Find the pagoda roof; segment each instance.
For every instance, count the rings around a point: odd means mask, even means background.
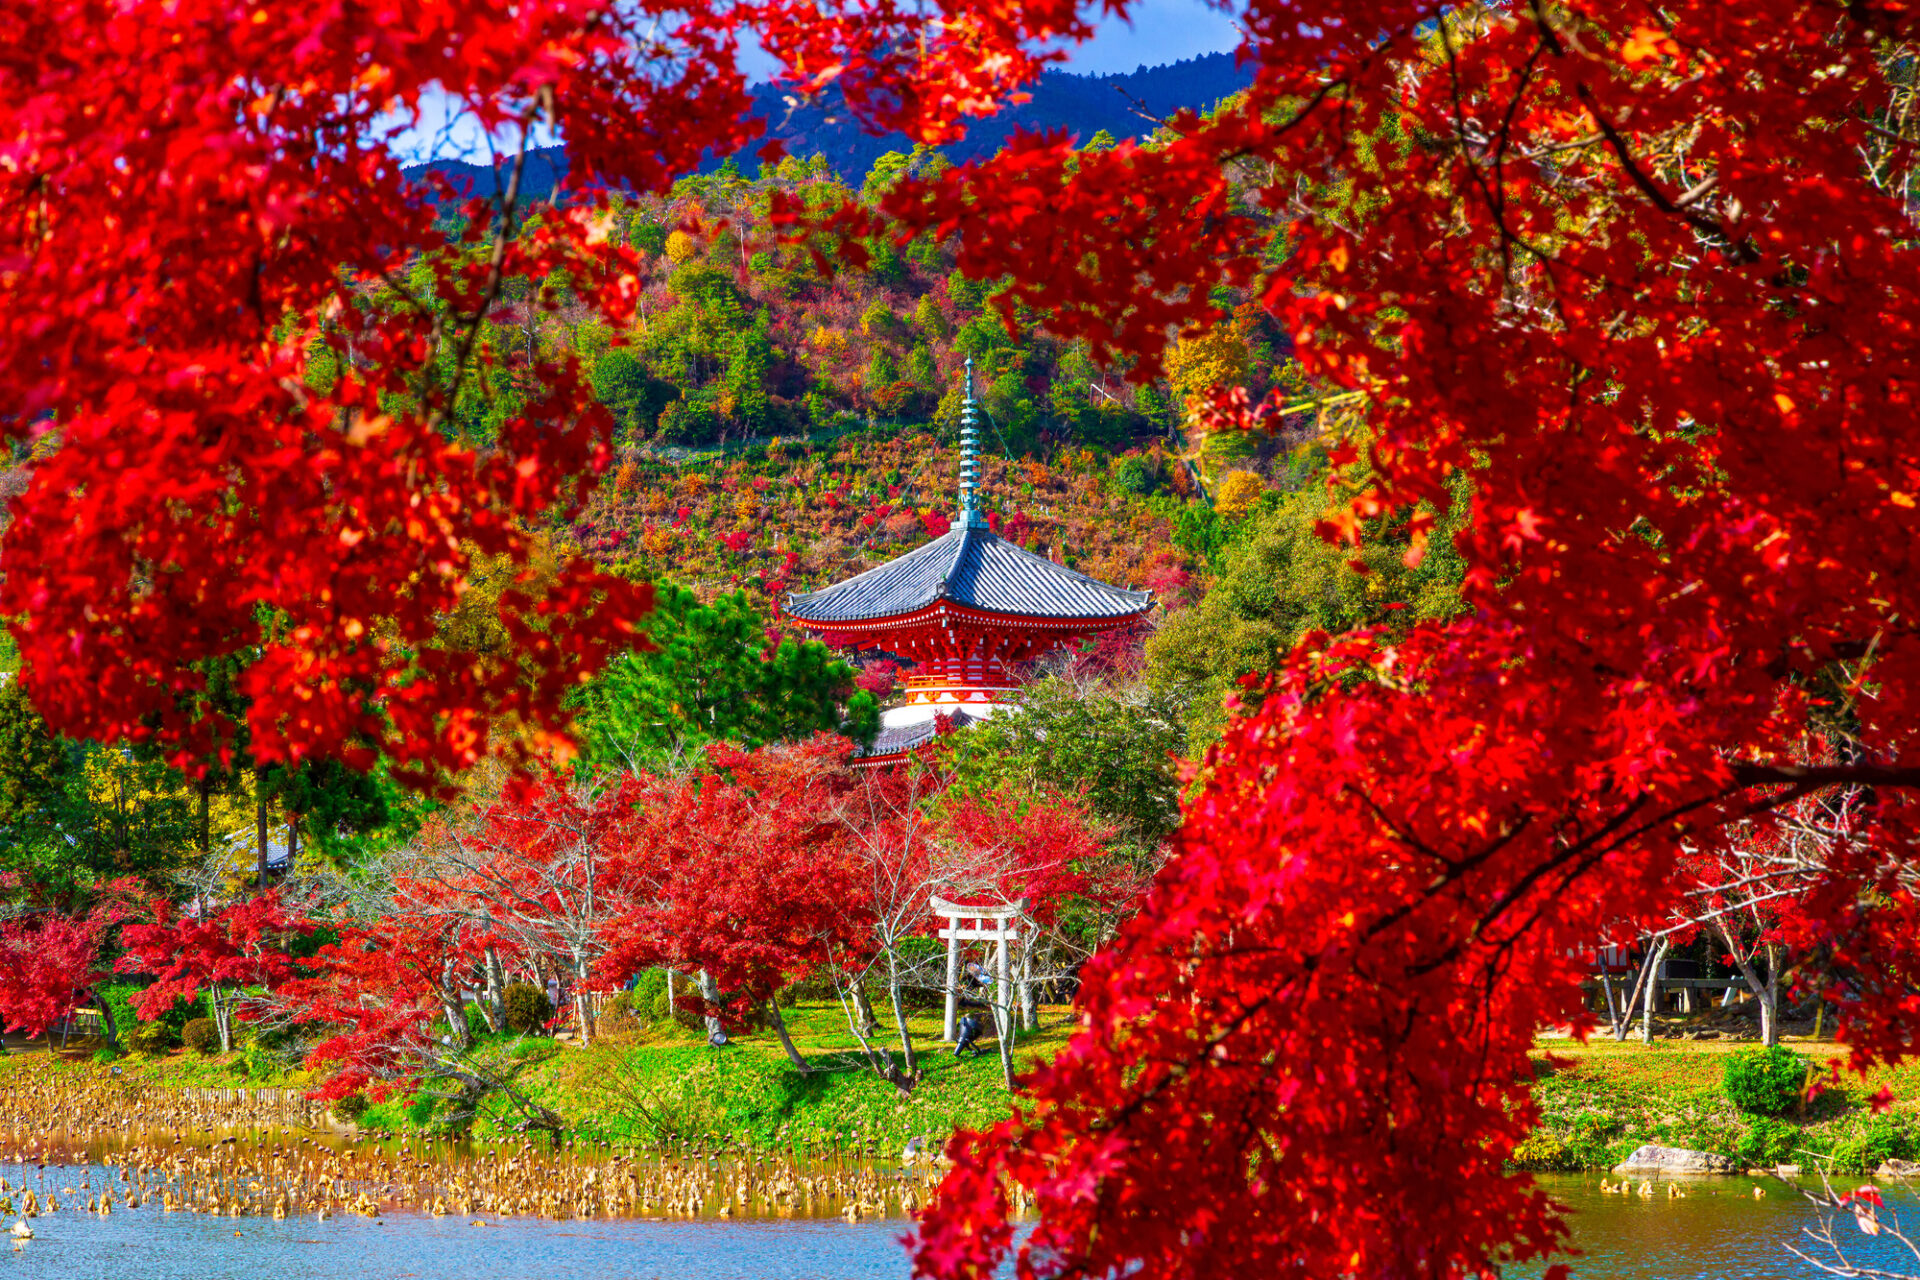
[[[931,717],[925,720],[880,730],[870,745],[856,753],[856,759],[871,760],[905,754],[931,742],[939,736],[940,729],[937,720]],[[947,719],[950,730],[958,730],[984,721],[987,717],[968,714],[964,709],[957,709]]]
[[[789,596],[785,612],[803,623],[843,624],[912,614],[943,601],[986,612],[1032,618],[1121,619],[1145,612],[1152,604],[1152,592],[1117,588],[1032,554],[984,528],[958,525],[941,537],[899,558],[816,592]]]

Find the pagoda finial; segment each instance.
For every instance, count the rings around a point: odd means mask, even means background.
[[[961,416],[959,481],[959,524],[969,528],[986,528],[988,523],[978,507],[977,492],[978,471],[977,460],[976,410],[973,387],[973,361],[969,355],[965,367],[965,391]]]

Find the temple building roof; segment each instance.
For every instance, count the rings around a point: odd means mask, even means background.
[[[929,743],[939,736],[939,724],[933,717],[914,722],[881,729],[870,745],[855,753],[858,758],[869,760],[903,755]],[[958,730],[983,721],[988,717],[968,714],[964,709],[957,709],[948,718],[949,729]]]
[[[937,540],[876,568],[813,593],[789,596],[785,612],[803,623],[844,624],[913,614],[942,601],[985,612],[1031,618],[1118,619],[1142,613],[1152,605],[1151,592],[1116,588],[1027,552],[977,524],[963,521]]]

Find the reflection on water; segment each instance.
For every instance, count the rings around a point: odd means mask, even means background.
[[[1669,1199],[1664,1182],[1655,1181],[1653,1198],[1600,1193],[1598,1177],[1542,1176],[1541,1183],[1571,1211],[1570,1223],[1583,1256],[1568,1260],[1577,1280],[1782,1280],[1831,1274],[1793,1256],[1784,1246],[1794,1244],[1816,1257],[1824,1255],[1802,1232],[1818,1220],[1806,1201],[1780,1180],[1742,1177],[1684,1179],[1685,1199]],[[1896,1274],[1920,1273],[1920,1260],[1887,1236],[1867,1237],[1848,1218],[1835,1230],[1852,1263],[1864,1267],[1878,1266]],[[1904,1227],[1920,1226],[1920,1203],[1911,1195],[1884,1188],[1888,1209],[1901,1217]],[[1849,1178],[1839,1189],[1850,1189],[1862,1180]],[[1756,1185],[1767,1190],[1764,1199],[1752,1196]],[[1540,1267],[1520,1274],[1539,1275]]]
[[[414,1211],[443,1216],[595,1221],[619,1218],[908,1218],[925,1202],[940,1174],[934,1163],[918,1153],[904,1165],[877,1159],[876,1145],[805,1144],[775,1152],[687,1140],[622,1150],[524,1141],[477,1144],[426,1138],[354,1143],[283,1129],[219,1133],[53,1136],[0,1131],[0,1158],[42,1166],[112,1165],[118,1174],[94,1187],[85,1173],[64,1195],[89,1208],[96,1202],[127,1209],[150,1205],[223,1217],[293,1217]],[[29,1187],[0,1182],[0,1217],[13,1212],[7,1193],[23,1190],[22,1210],[30,1214],[50,1191],[40,1173]]]
[[[60,1212],[33,1219],[34,1238],[11,1249],[0,1243],[0,1278],[123,1277],[160,1280],[512,1280],[589,1276],[611,1280],[906,1280],[910,1269],[901,1241],[911,1222],[897,1216],[849,1222],[834,1218],[550,1221],[523,1217],[476,1227],[471,1219],[389,1211],[380,1217],[234,1217],[162,1211],[151,1204],[98,1217],[62,1194]],[[1685,1199],[1670,1199],[1659,1182],[1653,1198],[1601,1194],[1597,1177],[1547,1176],[1542,1183],[1569,1208],[1577,1245],[1585,1252],[1570,1263],[1581,1280],[1794,1280],[1826,1274],[1785,1251],[1815,1219],[1809,1206],[1780,1182],[1768,1179],[1765,1199],[1751,1196],[1757,1179],[1689,1179]],[[0,1164],[0,1174],[15,1187],[101,1187],[119,1174],[113,1167]],[[1855,1265],[1920,1274],[1920,1263],[1888,1237],[1866,1238],[1848,1220],[1837,1232]],[[1920,1226],[1920,1200],[1888,1190],[1888,1207]],[[1539,1276],[1539,1266],[1514,1274]]]
[[[904,1280],[910,1269],[897,1239],[909,1225],[903,1221],[633,1221],[567,1223],[527,1220],[476,1228],[466,1221],[401,1215],[375,1221],[354,1217],[326,1221],[216,1218],[142,1209],[104,1218],[64,1212],[32,1222],[36,1237],[11,1253],[0,1245],[0,1275],[68,1280],[74,1277],[138,1277],[142,1280],[499,1280],[588,1276],[601,1280]]]

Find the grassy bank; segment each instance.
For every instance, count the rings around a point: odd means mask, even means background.
[[[906,1098],[861,1062],[838,1004],[804,1003],[784,1011],[793,1041],[812,1069],[796,1070],[769,1031],[742,1033],[721,1050],[706,1045],[703,1032],[669,1022],[612,1030],[587,1048],[544,1037],[513,1037],[485,1044],[483,1054],[518,1063],[517,1088],[563,1117],[577,1138],[590,1141],[645,1144],[667,1137],[724,1140],[766,1149],[798,1142],[875,1143],[892,1152],[917,1135],[939,1140],[956,1128],[986,1126],[1010,1113],[1010,1099],[995,1045],[978,1057],[956,1058],[940,1040],[940,1010],[917,1011],[908,1019],[919,1054],[920,1081]],[[53,1059],[41,1050],[0,1058],[0,1081],[15,1072],[118,1073],[122,1084],[170,1089],[238,1088],[311,1090],[319,1078],[256,1050],[206,1057],[180,1049],[159,1057],[128,1056],[107,1064],[93,1062],[91,1045]],[[363,1131],[404,1133],[439,1125],[444,1109],[434,1096],[388,1095],[356,1117]],[[1056,1053],[1068,1035],[1068,1010],[1044,1006],[1041,1031],[1017,1038],[1016,1070]],[[510,1132],[522,1117],[498,1098],[487,1101],[473,1133],[485,1138]]]
[[[957,1127],[981,1127],[1009,1114],[1010,1099],[995,1049],[977,1057],[957,1058],[939,1041],[940,1011],[919,1012],[909,1019],[919,1056],[920,1081],[907,1098],[859,1062],[839,1005],[803,1004],[784,1011],[792,1038],[811,1069],[805,1073],[792,1066],[770,1032],[743,1034],[722,1050],[707,1046],[701,1034],[669,1023],[607,1036],[590,1048],[543,1047],[544,1060],[528,1068],[520,1081],[534,1099],[564,1116],[582,1138],[616,1142],[645,1141],[664,1136],[711,1138],[764,1147],[809,1141],[875,1141],[892,1150],[917,1135],[940,1139]],[[1042,1031],[1016,1040],[1016,1069],[1049,1057],[1066,1041],[1069,1022],[1065,1008],[1042,1009]],[[423,1112],[391,1101],[370,1109],[360,1122],[372,1128],[417,1123]],[[503,1127],[514,1118],[501,1106],[477,1127],[483,1133]]]
[[[1008,1114],[1011,1104],[995,1053],[959,1060],[939,1041],[939,1010],[918,1011],[910,1021],[920,1051],[921,1082],[907,1098],[854,1059],[855,1045],[837,1005],[804,1003],[786,1012],[794,1041],[814,1070],[796,1071],[769,1032],[743,1033],[724,1049],[709,1048],[700,1032],[669,1023],[612,1031],[588,1049],[538,1036],[493,1044],[487,1052],[519,1060],[518,1087],[564,1118],[579,1139],[626,1144],[690,1137],[767,1148],[799,1143],[871,1144],[889,1154],[916,1136],[939,1140],[956,1128],[986,1126]],[[1796,1163],[1847,1173],[1870,1172],[1886,1159],[1920,1159],[1920,1065],[1847,1078],[1795,1113],[1774,1119],[1740,1113],[1721,1088],[1727,1054],[1750,1046],[1728,1041],[1593,1042],[1585,1045],[1544,1039],[1536,1049],[1534,1091],[1544,1122],[1516,1153],[1522,1168],[1571,1171],[1608,1169],[1648,1142],[1722,1153],[1750,1166]],[[258,1052],[205,1057],[178,1051],[160,1058],[127,1057],[108,1067],[74,1054],[56,1069],[65,1072],[120,1072],[125,1083],[163,1088],[312,1088],[317,1079]],[[367,1107],[358,1124],[375,1133],[406,1133],[440,1123],[441,1105],[425,1095],[390,1097]],[[1071,1026],[1067,1009],[1048,1006],[1040,1033],[1019,1039],[1015,1062],[1021,1069],[1060,1050]],[[511,1132],[520,1117],[494,1099],[473,1131],[482,1138]],[[1790,1037],[1784,1043],[1821,1071],[1841,1053],[1834,1044]],[[55,1069],[42,1053],[0,1059],[0,1073]],[[1876,1116],[1870,1100],[1884,1085],[1898,1099],[1892,1110]]]
[[[1536,1057],[1535,1096],[1543,1112],[1543,1124],[1517,1152],[1522,1167],[1546,1170],[1609,1169],[1641,1144],[1652,1143],[1724,1154],[1752,1167],[1794,1163],[1845,1173],[1869,1173],[1887,1158],[1911,1159],[1920,1153],[1920,1064],[1858,1077],[1843,1076],[1843,1086],[1823,1092],[1798,1113],[1775,1118],[1741,1114],[1726,1098],[1721,1087],[1727,1054],[1752,1046],[1729,1042],[1656,1041],[1653,1045],[1597,1039],[1586,1046],[1562,1040],[1543,1042]],[[1843,1051],[1831,1043],[1788,1038],[1782,1043],[1814,1064],[1816,1079]],[[1892,1110],[1875,1116],[1869,1101],[1885,1085],[1899,1099]]]

